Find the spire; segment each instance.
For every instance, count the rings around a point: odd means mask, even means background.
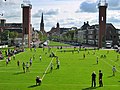
[[[43,13],[42,13],[40,26],[40,31],[44,32],[44,22],[43,17]]]
[[[41,23],[44,23],[43,18],[43,12],[41,18]]]

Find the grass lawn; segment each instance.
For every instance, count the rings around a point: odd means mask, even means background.
[[[42,48],[37,48],[36,52],[35,53],[33,49],[32,52],[28,49],[27,48],[25,52],[20,53],[16,55],[16,60],[13,60],[13,57],[11,57],[11,62],[6,66],[5,60],[1,61],[0,62],[0,90],[90,90],[94,89],[99,90],[119,90],[120,88],[120,60],[117,60],[117,56],[118,54],[120,58],[120,55],[114,51],[112,50],[111,49],[107,55],[107,52],[109,50],[96,50],[94,55],[93,56],[94,50],[89,50],[90,55],[89,53],[88,55],[88,49],[87,51],[81,50],[80,52],[74,51],[76,52],[72,52],[70,51],[74,49],[72,48],[63,48],[62,50],[54,48],[51,49],[51,51],[55,52],[55,54],[59,57],[60,63],[60,69],[56,69],[56,59],[54,58],[50,58],[49,55],[48,50],[46,47],[44,52]],[[31,71],[24,73],[23,74],[22,66],[22,62],[29,62],[30,57],[34,57],[32,56],[35,55],[35,58],[32,65],[29,69]],[[97,84],[96,88],[91,88],[91,75],[93,71],[95,71],[97,76],[96,75],[96,80]],[[104,86],[102,87],[97,87],[99,86],[98,79],[99,70],[102,70],[103,74],[103,82]],[[35,86],[35,80],[36,76],[41,76],[39,77],[43,78],[41,86]],[[112,76],[112,69],[113,65],[115,65],[117,70],[116,75],[114,76]],[[52,72],[50,74],[50,68],[47,69],[51,61],[52,60],[54,68]],[[99,62],[100,63],[96,64],[96,59],[97,55],[99,58]],[[106,58],[101,58],[99,57],[103,54],[105,54],[106,56]],[[20,60],[20,67],[17,66],[17,61]],[[39,56],[41,55],[42,57],[42,61],[39,60]],[[83,56],[84,52],[86,56],[84,60],[83,57]],[[47,71],[47,72],[45,75],[44,72]],[[47,54],[44,53],[48,52],[47,53]],[[65,53],[64,51],[65,49]]]
[[[71,46],[71,45],[58,42],[50,41],[49,46]]]

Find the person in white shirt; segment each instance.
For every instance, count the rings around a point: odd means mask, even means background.
[[[114,65],[112,69],[113,73],[113,76],[115,76],[116,68]]]
[[[39,58],[40,58],[40,62],[42,59],[41,54]]]

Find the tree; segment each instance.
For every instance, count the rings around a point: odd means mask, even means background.
[[[9,38],[11,38],[11,42],[13,45],[15,40],[18,36],[18,33],[15,31],[11,32],[9,32]]]
[[[41,32],[39,32],[39,37],[40,41],[43,41],[47,40],[47,36],[45,35]]]
[[[8,35],[9,31],[8,30],[4,30],[6,31],[1,32],[1,43],[3,41],[7,41],[8,39]]]

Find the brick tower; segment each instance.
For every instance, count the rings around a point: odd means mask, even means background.
[[[22,10],[22,16],[23,14],[22,18],[23,30],[23,34],[22,43],[26,45],[28,46],[26,47],[30,47],[31,37],[31,13],[32,5],[31,5],[29,0],[23,0],[23,4],[21,4]]]
[[[99,32],[98,43],[98,47],[101,48],[103,47],[103,44],[105,44],[106,30],[106,11],[108,4],[107,5],[106,0],[100,0],[98,5],[99,11]]]

